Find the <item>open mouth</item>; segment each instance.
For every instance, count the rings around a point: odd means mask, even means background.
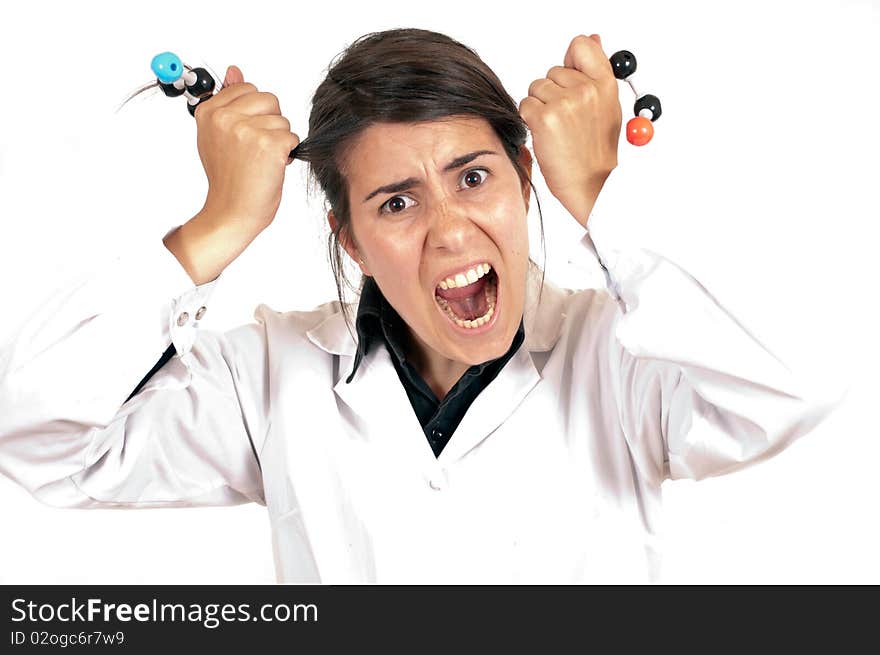
[[[498,286],[498,275],[489,264],[482,264],[468,271],[468,275],[457,275],[450,286],[445,280],[435,289],[434,298],[438,305],[449,320],[459,327],[466,329],[477,329],[490,323],[495,314]]]

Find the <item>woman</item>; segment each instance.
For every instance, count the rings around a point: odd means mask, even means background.
[[[729,472],[772,455],[815,426],[829,410],[723,309],[697,281],[667,260],[647,251],[618,252],[584,235],[583,245],[605,269],[608,290],[563,290],[545,282],[528,257],[527,219],[532,171],[526,128],[549,189],[585,230],[596,198],[616,163],[621,117],[616,81],[598,38],[575,37],[562,63],[534,82],[518,108],[477,53],[441,34],[408,28],[367,35],[348,48],[313,95],[308,138],[300,143],[273,96],[245,83],[239,70],[230,67],[223,90],[196,110],[199,152],[210,184],[204,207],[195,217],[103,274],[64,291],[24,324],[0,361],[0,470],[47,504],[68,507],[180,507],[258,502],[269,510],[279,582],[532,582],[639,581],[656,578],[661,482],[666,478],[698,478]],[[221,334],[198,329],[220,274],[276,216],[289,152],[295,148],[328,199],[331,257],[340,297],[311,311],[278,312],[260,304],[253,323]],[[365,275],[353,328],[343,293],[343,249]]]

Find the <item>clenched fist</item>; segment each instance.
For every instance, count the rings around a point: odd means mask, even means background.
[[[198,105],[195,114],[198,130],[198,152],[209,182],[209,189],[203,212],[221,221],[232,221],[245,228],[252,228],[255,236],[272,222],[279,207],[286,167],[290,153],[300,141],[299,137],[290,131],[290,123],[281,113],[277,97],[270,93],[258,91],[253,84],[245,83],[241,71],[232,65],[227,72],[223,89],[208,101]]]
[[[533,149],[540,168],[550,191],[582,226],[586,227],[590,212],[607,177],[617,165],[617,153],[622,121],[622,112],[618,94],[618,85],[609,60],[603,50],[598,35],[587,37],[579,34],[571,41],[561,66],[551,67],[546,77],[534,81],[529,88],[529,95],[519,104],[519,112],[531,131]]]

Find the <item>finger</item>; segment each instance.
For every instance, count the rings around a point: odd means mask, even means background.
[[[256,124],[268,117],[256,117],[236,125],[237,134],[246,139],[255,147],[265,153],[272,153],[279,163],[288,163],[290,153],[300,142],[299,136],[285,128],[275,129],[266,129]]]
[[[277,129],[265,130],[264,134],[267,138],[273,152],[277,150],[279,161],[283,162],[285,165],[289,165],[294,160],[290,157],[290,153],[300,144],[300,139],[298,135],[286,129]],[[260,120],[271,117],[260,117]]]
[[[216,109],[228,105],[242,96],[249,94],[256,93],[257,89],[253,84],[241,82],[228,87],[225,87],[212,97],[209,102],[201,103],[198,107],[207,107],[209,104],[211,109]]]
[[[583,73],[574,69],[561,66],[554,66],[548,72],[546,76],[562,88],[573,88],[584,84],[593,83],[593,80]]]
[[[286,132],[290,132],[290,124],[288,119],[283,116],[273,114],[271,115],[261,115],[253,116],[247,119],[249,125],[259,129],[276,131],[281,130]]]
[[[223,84],[223,88],[230,86],[243,83],[244,80],[242,71],[235,65],[232,65],[228,67]]]
[[[288,165],[294,161],[289,155],[299,144],[301,140],[297,134],[289,132],[290,138],[285,147],[288,149],[288,154],[287,163]]]
[[[252,116],[263,115],[280,115],[281,113],[279,101],[274,94],[267,92],[260,92],[257,91],[240,95],[227,104],[229,108],[239,113]],[[230,88],[230,92],[236,90],[239,85]]]
[[[293,161],[290,157],[290,153],[300,142],[299,136],[285,129],[269,130],[269,132],[273,137],[278,146],[279,158],[287,165]]]
[[[532,82],[529,88],[529,95],[536,98],[544,103],[548,103],[557,99],[563,95],[564,89],[557,84],[552,80],[546,78],[542,78]]]
[[[531,131],[537,124],[537,116],[543,111],[544,103],[531,95],[524,98],[519,105],[519,113]]]
[[[613,76],[613,71],[609,60],[602,48],[596,40],[581,34],[573,38],[564,58],[564,66],[575,69],[598,81]]]

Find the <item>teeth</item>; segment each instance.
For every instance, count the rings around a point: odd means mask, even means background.
[[[488,263],[482,263],[464,272],[457,274],[453,277],[449,277],[439,283],[441,290],[466,286],[475,282],[489,272],[492,269]]]
[[[435,299],[450,319],[462,328],[474,328],[482,326],[490,320],[493,315],[495,310],[497,291],[495,284],[489,283],[486,287],[484,291],[487,302],[487,312],[482,316],[472,320],[463,320],[458,318],[450,308],[448,301],[435,294]]]

